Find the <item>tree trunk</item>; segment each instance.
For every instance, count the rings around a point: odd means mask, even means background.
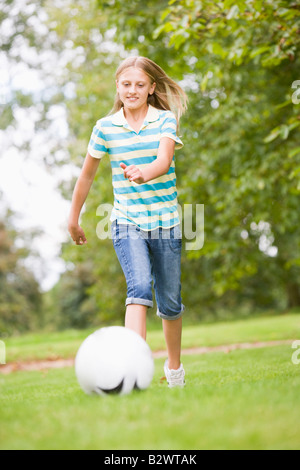
[[[287,284],[288,306],[290,308],[300,307],[300,287],[298,284],[291,282]]]

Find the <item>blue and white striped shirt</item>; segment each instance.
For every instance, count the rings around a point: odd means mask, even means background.
[[[127,165],[135,165],[140,168],[153,162],[157,157],[160,140],[164,137],[168,137],[176,141],[175,150],[180,148],[184,145],[177,135],[177,122],[174,114],[170,111],[158,110],[150,105],[144,122],[139,132],[135,132],[126,121],[123,110],[99,120],[94,127],[88,148],[89,154],[93,157],[99,159],[108,154],[111,162],[114,197],[114,206],[111,216],[111,222],[117,219],[118,223],[138,225],[142,230],[149,231],[159,227],[166,228],[174,227],[180,223],[177,207],[177,196],[175,166],[175,154],[168,172],[164,175],[150,181],[145,184],[137,184],[124,178],[123,170],[120,166],[121,161]]]

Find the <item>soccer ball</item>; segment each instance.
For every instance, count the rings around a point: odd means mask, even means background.
[[[78,351],[75,361],[75,371],[79,384],[85,393],[90,394],[95,393],[100,395],[115,394],[125,395],[130,393],[134,389],[144,390],[149,386],[152,380],[154,372],[154,363],[151,350],[143,338],[133,331],[124,327],[113,326],[100,329],[96,331],[85,339]]]

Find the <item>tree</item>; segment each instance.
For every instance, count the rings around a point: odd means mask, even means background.
[[[189,112],[182,121],[181,132],[186,146],[176,154],[180,205],[205,203],[205,243],[202,250],[183,252],[183,286],[187,307],[201,316],[204,304],[214,311],[221,304],[233,309],[243,301],[253,306],[282,308],[299,305],[300,276],[298,215],[300,152],[297,134],[300,123],[297,88],[293,88],[299,69],[299,8],[296,3],[276,0],[271,2],[226,0],[215,3],[209,0],[142,1],[122,2],[118,0],[98,1],[85,0],[79,3],[67,2],[58,8],[55,3],[48,4],[49,21],[57,38],[54,48],[62,53],[66,42],[73,52],[65,70],[65,83],[73,81],[76,95],[67,100],[70,131],[68,150],[72,161],[81,166],[92,127],[97,119],[109,112],[115,90],[113,74],[120,60],[130,53],[148,56],[160,64],[175,79],[181,83],[190,96]],[[120,311],[120,292],[125,292],[124,280],[110,242],[98,241],[95,231],[95,214],[100,203],[112,201],[109,164],[107,159],[102,162],[82,220],[88,231],[90,245],[83,251],[71,246],[64,248],[64,257],[78,267],[82,262],[91,267],[94,281],[86,290],[97,306],[100,321],[109,310],[111,316]]]
[[[110,8],[110,21],[117,26],[116,39],[122,40],[126,47],[137,47],[141,53],[160,58],[162,64],[167,65],[175,77],[184,78],[190,97],[190,109],[182,131],[189,148],[184,149],[178,167],[181,184],[181,202],[201,202],[205,204],[206,212],[205,222],[206,240],[203,250],[186,254],[188,258],[209,262],[214,294],[221,296],[233,289],[242,292],[263,271],[266,284],[285,289],[289,306],[300,305],[299,291],[300,279],[298,204],[300,187],[299,182],[300,154],[297,133],[300,123],[299,108],[295,104],[295,93],[292,88],[299,70],[300,10],[298,3],[283,1],[254,1],[246,2],[231,0],[220,2],[189,0],[171,0],[167,5],[163,5],[159,18],[150,11],[151,21],[146,21],[152,2],[137,2],[134,6],[115,1]],[[121,24],[133,21],[133,10],[137,27],[124,29]],[[144,31],[142,45],[138,44],[141,24]],[[200,266],[197,271],[200,279],[202,271]]]
[[[69,44],[70,52],[65,63],[65,84],[72,82],[74,86],[74,95],[65,100],[68,112],[69,136],[65,144],[69,157],[69,162],[76,164],[78,168],[82,166],[93,127],[98,119],[106,115],[112,107],[115,91],[113,77],[120,57],[125,51],[111,40],[111,32],[107,25],[107,15],[97,9],[93,2],[86,1],[72,5],[70,3],[58,4],[49,1],[47,11],[52,31],[56,36],[55,49],[65,55],[65,44]],[[97,325],[106,322],[120,321],[124,314],[126,287],[125,281],[110,239],[99,240],[96,233],[97,225],[103,218],[96,215],[99,205],[113,203],[110,162],[108,158],[102,161],[82,216],[82,221],[89,243],[84,247],[77,247],[70,243],[63,246],[63,257],[70,268],[63,276],[53,292],[52,302],[56,302],[56,307],[59,312],[57,322],[59,327]],[[61,186],[64,193],[70,200],[74,184],[74,180]],[[124,292],[124,301],[119,293]]]
[[[27,258],[29,253],[26,248],[17,248],[16,243],[20,234],[7,225],[8,215],[5,223],[0,220],[0,336],[14,333],[27,331],[42,325],[42,299],[38,284],[33,275],[24,265],[23,261]]]

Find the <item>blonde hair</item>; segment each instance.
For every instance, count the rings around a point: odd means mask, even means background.
[[[136,56],[128,58],[121,63],[116,72],[116,79],[117,81],[125,70],[130,67],[135,67],[140,69],[147,74],[152,84],[157,83],[153,94],[148,96],[148,104],[149,104],[158,109],[165,110],[171,110],[176,116],[178,124],[181,117],[187,109],[187,96],[181,87],[166,74],[163,69],[154,62],[146,57]],[[110,114],[112,114],[120,110],[124,106],[117,92],[114,104]]]

